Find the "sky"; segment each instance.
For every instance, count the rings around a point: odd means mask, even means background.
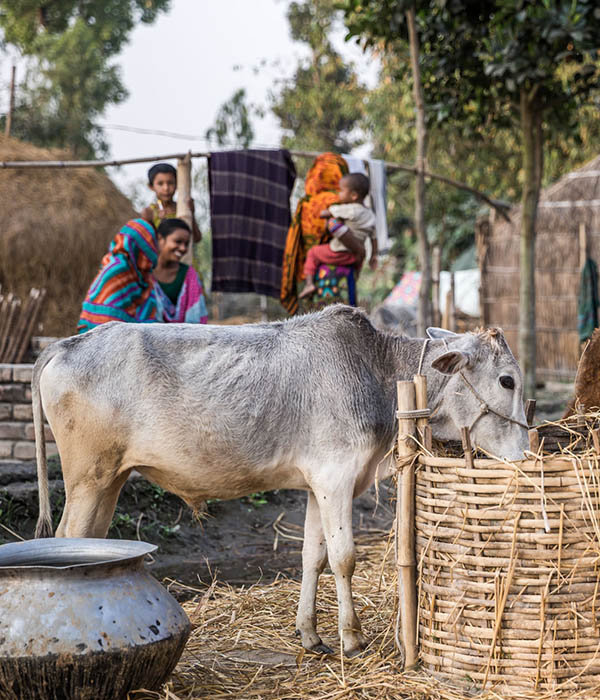
[[[151,25],[140,25],[132,32],[128,46],[117,58],[130,98],[108,109],[102,121],[113,157],[117,159],[203,150],[207,147],[202,135],[213,123],[219,107],[240,87],[246,88],[249,101],[266,107],[269,93],[282,75],[291,75],[298,61],[307,52],[303,46],[292,41],[285,16],[287,0],[172,0],[170,11]],[[356,45],[345,43],[341,30],[335,38],[335,44],[346,56],[356,62],[362,79],[372,86],[376,77],[376,63],[364,56]],[[144,179],[148,165],[142,164],[109,169],[110,175],[127,194]],[[277,122],[270,114],[263,119],[255,120],[256,146],[278,146],[281,134]],[[136,133],[119,127],[185,134],[196,138],[179,139],[157,134]]]

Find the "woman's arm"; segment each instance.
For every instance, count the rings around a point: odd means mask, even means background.
[[[365,258],[366,252],[364,245],[348,228],[346,231],[338,237],[345,247],[357,257],[357,267],[360,267]]]

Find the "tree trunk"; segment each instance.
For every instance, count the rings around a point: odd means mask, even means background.
[[[11,71],[11,78],[9,92],[9,105],[5,123],[5,135],[10,136],[11,134],[12,120],[14,108],[15,86],[16,80],[16,67],[17,66],[13,65]]]
[[[425,111],[419,64],[419,42],[416,27],[415,12],[412,8],[406,12],[410,47],[411,60],[413,79],[413,92],[415,104],[416,120],[416,167],[417,173],[415,183],[415,232],[417,236],[421,274],[421,282],[419,294],[417,314],[417,332],[420,337],[424,337],[427,326],[432,325],[431,286],[431,262],[425,222],[425,190],[426,142],[427,136],[425,122]]]
[[[535,284],[535,228],[543,165],[543,142],[541,122],[541,112],[534,95],[524,89],[521,92],[520,106],[522,137],[522,151],[524,178],[522,197],[522,209],[520,251],[519,327],[519,340],[518,345],[519,359],[524,375],[524,398],[535,398],[536,372]]]

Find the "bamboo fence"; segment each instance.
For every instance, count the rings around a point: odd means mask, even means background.
[[[600,156],[581,168],[570,173],[542,192],[537,215],[535,287],[536,293],[536,331],[538,375],[547,378],[572,378],[576,370],[580,352],[577,328],[577,305],[581,268],[587,254],[600,263]],[[519,257],[521,210],[517,205],[510,212],[510,223],[492,214],[491,219],[478,222],[476,239],[481,277],[481,304],[482,324],[502,326],[509,346],[517,348],[519,317]]]
[[[507,692],[574,692],[600,687],[600,504],[600,414],[589,414],[531,430],[528,458],[519,462],[473,457],[467,428],[463,430],[463,456],[445,456],[432,447],[425,428],[419,430],[419,447],[411,456],[400,452],[402,472],[415,464],[415,550],[417,565],[417,607],[419,656],[423,669],[448,682]],[[401,598],[399,605],[403,612],[406,606]],[[401,626],[411,622],[410,614]]]
[[[24,302],[10,293],[5,296],[0,294],[0,363],[18,363],[22,362],[30,345],[39,320],[41,311],[46,294],[46,290],[33,288]]]

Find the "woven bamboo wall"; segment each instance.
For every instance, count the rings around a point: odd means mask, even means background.
[[[538,211],[536,253],[536,307],[538,370],[540,377],[572,377],[575,373],[579,356],[579,341],[577,331],[577,301],[580,273],[579,225],[583,222],[587,227],[590,256],[600,264],[600,157],[580,170],[568,175],[543,193]],[[502,326],[512,350],[517,353],[518,330],[520,209],[516,207],[511,212],[511,224],[497,218],[488,226],[482,226],[477,237],[482,283],[482,317],[486,325]]]

